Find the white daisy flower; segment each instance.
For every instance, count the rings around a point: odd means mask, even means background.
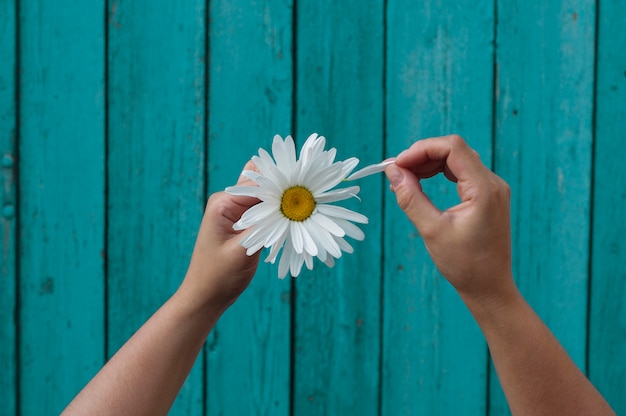
[[[359,186],[333,189],[349,175],[359,162],[357,157],[335,162],[336,149],[325,150],[325,137],[312,134],[303,145],[297,161],[294,140],[289,135],[284,141],[278,134],[274,138],[272,146],[273,159],[265,149],[259,149],[259,154],[251,159],[260,172],[244,171],[243,175],[255,182],[259,186],[233,186],[226,189],[229,194],[259,198],[261,202],[248,209],[233,227],[236,230],[252,229],[240,242],[250,256],[264,247],[271,249],[265,262],[274,263],[280,250],[284,247],[279,263],[279,277],[284,278],[289,271],[294,278],[299,274],[304,263],[310,271],[313,266],[313,258],[316,257],[330,267],[334,267],[334,259],[341,258],[342,252],[353,253],[353,248],[343,237],[348,236],[356,240],[364,240],[364,233],[352,222],[365,224],[369,221],[364,215],[330,203],[357,197]]]

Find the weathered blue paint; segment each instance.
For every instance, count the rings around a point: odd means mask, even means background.
[[[204,207],[204,144],[205,66],[205,1],[165,2],[158,7],[146,8],[144,1],[110,1],[108,13],[108,183],[107,278],[108,354],[112,355],[174,291],[184,276]],[[200,414],[203,408],[203,362],[199,360],[174,404],[172,414]]]
[[[592,254],[588,365],[590,378],[607,399],[618,414],[626,414],[626,396],[624,390],[626,375],[626,351],[624,347],[626,338],[626,243],[624,239],[626,228],[624,217],[626,210],[626,171],[623,160],[626,138],[626,42],[626,34],[623,23],[626,17],[622,1],[617,0],[604,0],[599,3],[597,56],[596,117],[595,143]]]
[[[17,278],[16,263],[17,230],[16,221],[17,201],[16,188],[17,146],[16,148],[17,122],[16,93],[16,28],[16,1],[5,1],[0,3],[0,70],[0,235],[0,402],[7,416],[11,416],[17,414],[17,362],[16,348],[17,332],[15,315],[17,302],[16,293]]]
[[[471,317],[452,288],[440,275],[432,263],[416,230],[400,211],[392,194],[388,194],[385,206],[385,265],[383,331],[382,413],[386,415],[405,414],[459,414],[476,415],[485,413],[487,392],[487,356],[485,343]],[[403,1],[389,1],[387,13],[386,138],[389,155],[395,155],[417,139],[456,133],[465,136],[489,165],[491,159],[493,38],[493,4],[489,1],[457,1],[453,9],[439,1],[429,1],[416,8]],[[435,204],[443,208],[453,205],[458,201],[453,185],[439,178],[425,182],[425,189]]]
[[[547,2],[538,0],[529,2],[498,1],[496,127],[496,171],[511,185],[512,194],[513,272],[521,291],[563,344],[577,364],[584,370],[587,333],[586,324],[587,319],[591,177],[591,167],[594,65],[594,33],[595,11],[593,1]],[[503,415],[508,410],[493,372],[491,411]]]
[[[621,346],[626,335],[624,247],[625,177],[622,160],[626,114],[626,38],[622,27],[626,14],[620,0],[444,1],[375,0],[366,7],[351,2],[276,0],[194,0],[186,2],[119,0],[87,4],[72,0],[56,2],[0,1],[0,414],[57,414],[76,392],[177,287],[185,273],[207,196],[235,182],[244,163],[261,147],[270,148],[273,134],[294,134],[300,145],[311,132],[323,133],[342,159],[357,155],[365,165],[396,154],[419,138],[459,132],[512,187],[514,274],[522,292],[619,413],[625,413],[626,356]],[[384,414],[506,414],[508,410],[480,332],[456,294],[434,268],[416,231],[399,210],[382,175],[360,179],[362,201],[348,204],[370,217],[365,238],[331,270],[319,265],[296,279],[277,280],[277,266],[262,264],[249,289],[221,319],[170,414]],[[423,182],[426,192],[443,208],[457,203],[454,185],[437,178]]]
[[[104,139],[105,101],[104,79],[105,65],[104,8],[95,8],[84,2],[63,0],[56,2],[21,2],[19,8],[20,45],[19,128],[19,216],[20,220],[19,265],[19,405],[22,415],[58,414],[104,362],[104,289],[105,143]]]

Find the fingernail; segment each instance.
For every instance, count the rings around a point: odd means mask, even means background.
[[[395,164],[391,164],[386,168],[385,173],[387,176],[391,184],[394,188],[402,182],[404,176],[402,171]]]

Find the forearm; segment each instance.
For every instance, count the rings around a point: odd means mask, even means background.
[[[66,409],[64,414],[119,414],[152,415],[166,414],[188,375],[207,336],[221,313],[221,308],[193,301],[179,291],[165,303],[133,336],[112,358]]]
[[[479,301],[469,298],[463,298],[486,337],[495,368],[513,415],[552,415],[556,414],[581,415],[613,415],[614,413],[600,394],[577,367],[550,331],[516,290],[502,303],[494,303],[490,300]]]

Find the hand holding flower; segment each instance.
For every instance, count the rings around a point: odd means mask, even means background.
[[[248,233],[233,229],[233,225],[240,219],[243,213],[259,202],[258,198],[243,196],[234,196],[221,191],[212,195],[208,200],[187,274],[180,290],[189,292],[189,296],[197,298],[199,302],[208,302],[220,304],[225,309],[245,290],[256,271],[259,259],[259,253],[248,256],[245,249],[239,244]],[[254,185],[251,180],[242,175],[236,185],[242,187]],[[243,171],[250,171],[256,168],[252,162],[248,162]]]

